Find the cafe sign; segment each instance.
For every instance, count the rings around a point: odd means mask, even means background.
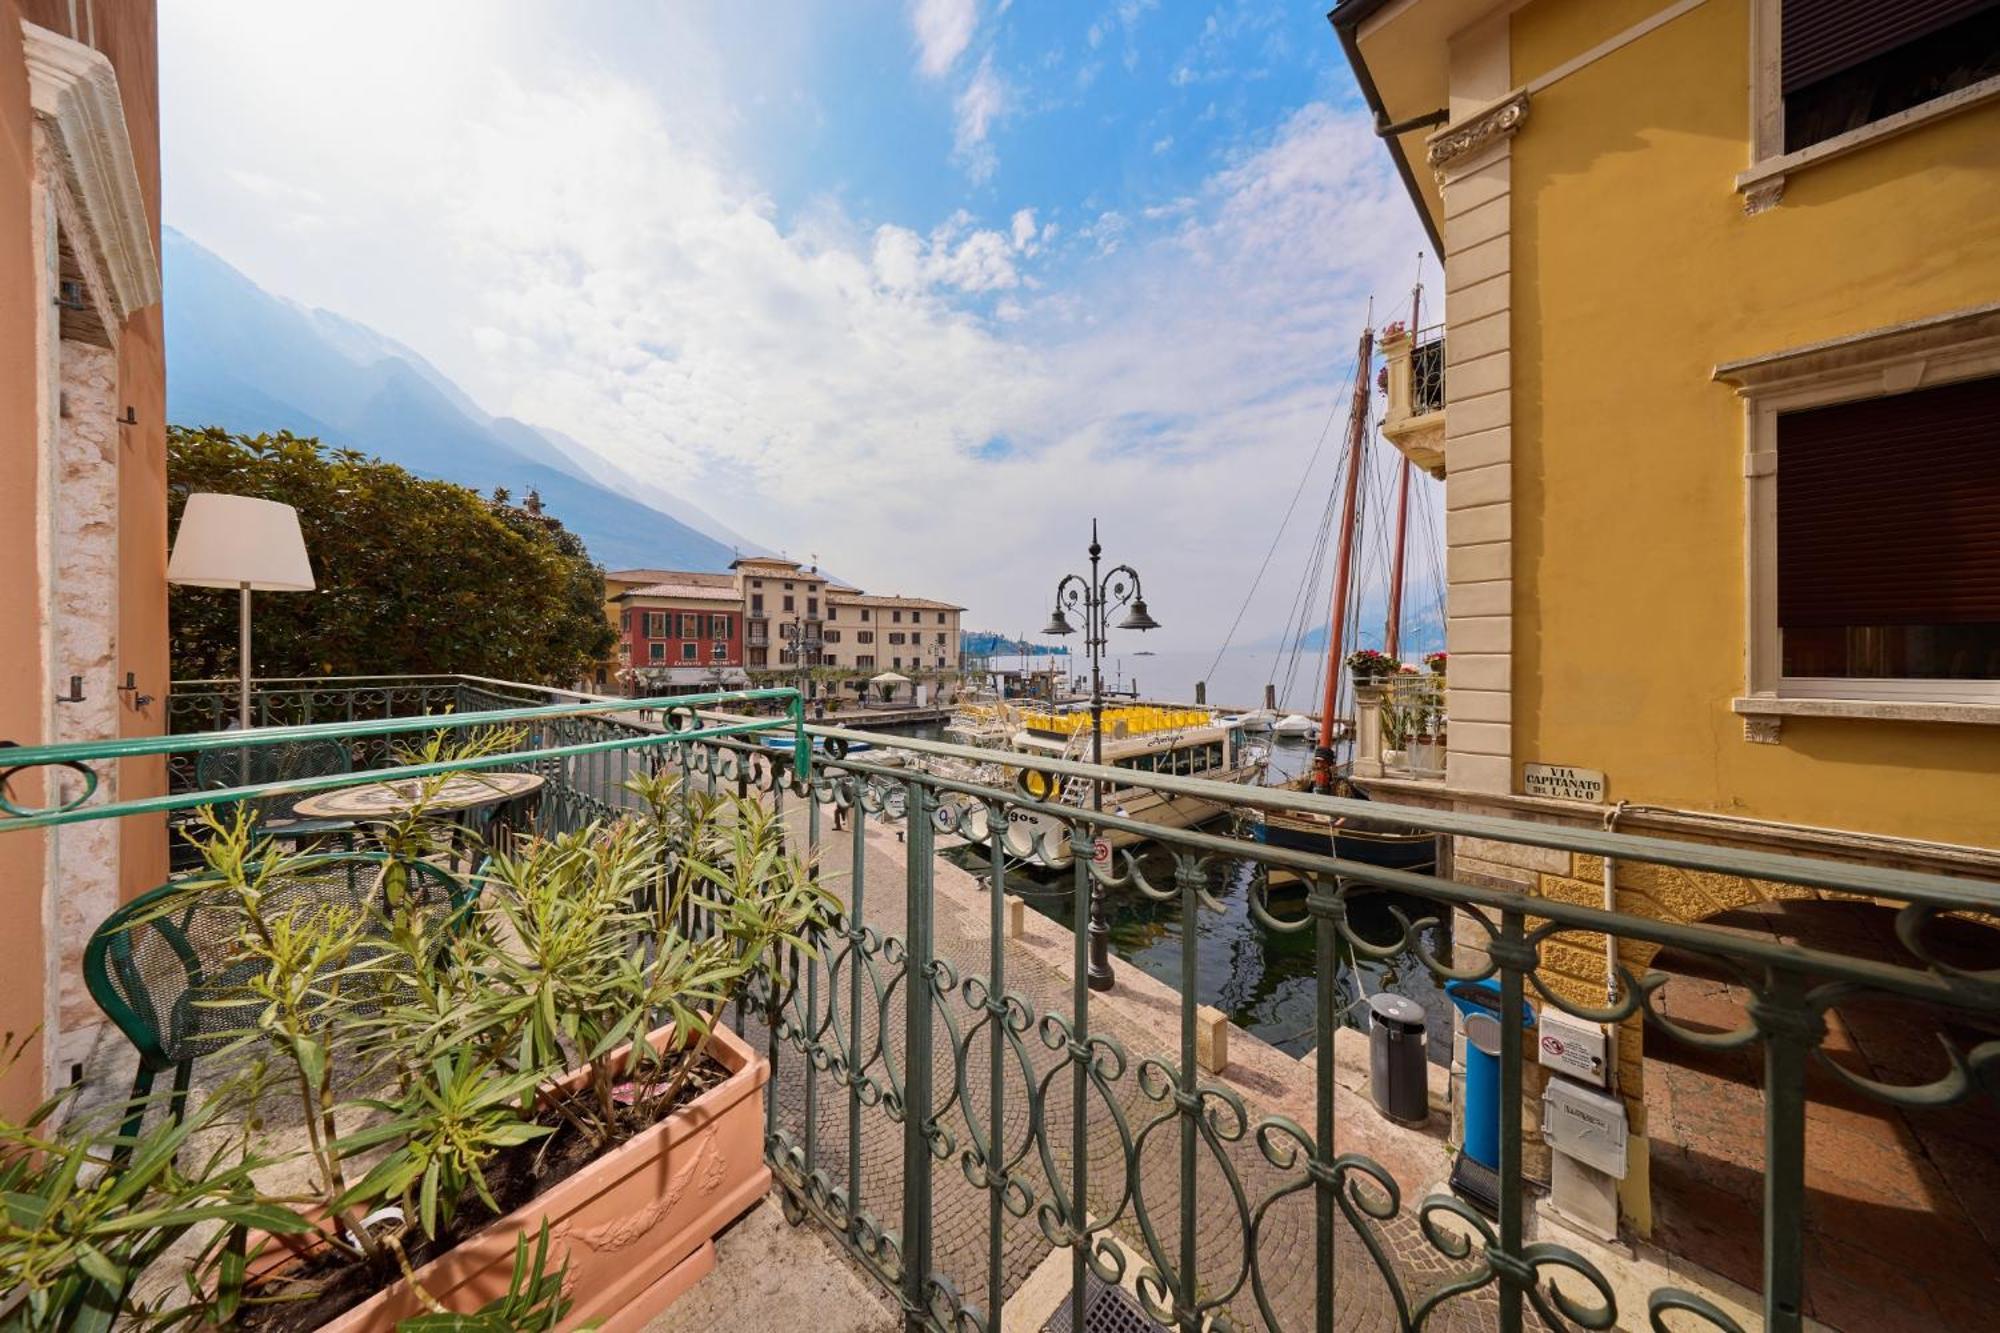
[[[1603,772],[1564,765],[1528,763],[1524,765],[1523,786],[1526,795],[1551,799],[1603,803],[1606,795],[1606,778]]]

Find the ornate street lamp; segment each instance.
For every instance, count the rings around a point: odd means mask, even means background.
[[[1116,627],[1122,630],[1151,630],[1159,627],[1148,612],[1136,570],[1121,564],[1099,574],[1101,548],[1098,538],[1097,520],[1093,519],[1089,577],[1069,573],[1056,586],[1055,607],[1044,634],[1060,636],[1076,632],[1064,609],[1082,612],[1085,647],[1090,661],[1091,760],[1094,766],[1102,764],[1102,726],[1103,704],[1101,661],[1108,638],[1106,622],[1110,612],[1129,603],[1129,611]],[[1115,983],[1108,952],[1108,930],[1102,882],[1093,874],[1088,932],[1089,954],[1087,980],[1091,990],[1108,990]],[[1092,780],[1092,812],[1102,812],[1102,782]],[[1101,836],[1101,830],[1093,825],[1093,836]]]

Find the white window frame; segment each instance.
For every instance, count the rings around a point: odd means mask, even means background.
[[[1719,365],[1713,378],[1734,386],[1745,407],[1746,636],[1745,691],[1731,706],[1746,719],[1746,734],[1753,740],[1776,741],[1782,717],[1800,715],[2000,724],[2000,681],[1899,678],[1819,678],[1783,676],[1777,610],[1777,426],[1783,412],[1889,396],[2000,374],[2000,301],[1961,311]]]
[[[1781,22],[1783,0],[1752,0],[1750,35],[1750,164],[1734,181],[1747,212],[1758,213],[1780,202],[1789,174],[1859,151],[1873,144],[2000,98],[2000,75],[1985,80],[1789,153],[1785,152]]]

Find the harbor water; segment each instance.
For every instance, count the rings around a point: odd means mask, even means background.
[[[1238,1027],[1296,1057],[1312,1050],[1317,985],[1313,931],[1275,932],[1251,915],[1252,893],[1264,869],[1254,860],[1242,859],[1211,867],[1209,888],[1223,910],[1199,910],[1192,943],[1197,955],[1197,1001],[1220,1010]],[[1452,1010],[1439,985],[1408,946],[1385,960],[1358,956],[1342,941],[1335,977],[1323,980],[1336,988],[1343,1026],[1366,1030],[1365,997],[1382,990],[1412,998],[1426,1010],[1431,1061],[1449,1062]],[[1178,902],[1159,902],[1129,888],[1110,892],[1106,905],[1114,967],[1136,967],[1170,987],[1179,988],[1185,928]],[[1449,914],[1439,905],[1397,894],[1364,891],[1350,899],[1347,919],[1354,932],[1371,945],[1388,945],[1402,934],[1394,910],[1420,925],[1412,941],[1441,959],[1450,957]],[[1067,927],[1073,910],[1071,874],[1010,866],[1006,888],[1037,912]],[[1275,784],[1303,771],[1311,764],[1311,743],[1270,739],[1269,781]],[[1157,888],[1173,883],[1173,854],[1152,843],[1135,849],[1140,869]],[[1270,893],[1270,914],[1287,921],[1304,917],[1303,889],[1279,886]],[[986,853],[962,847],[943,853],[970,873],[987,877]],[[944,739],[941,728],[933,724],[901,730],[926,739]]]

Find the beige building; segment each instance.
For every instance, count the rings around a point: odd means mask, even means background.
[[[742,557],[732,563],[745,619],[745,668],[749,671],[771,670],[798,665],[791,645],[802,642],[806,648],[805,666],[818,665],[817,650],[826,607],[828,579],[815,568],[779,557]]]
[[[754,556],[736,559],[728,573],[702,573],[645,568],[612,571],[606,575],[607,616],[621,631],[619,659],[607,672],[607,681],[629,665],[632,618],[656,607],[658,588],[696,589],[705,600],[716,600],[716,592],[731,591],[741,616],[741,669],[750,674],[805,668],[874,673],[893,671],[930,681],[960,669],[961,605],[910,596],[870,594],[832,579],[813,566],[780,557]]]
[[[827,621],[822,632],[822,661],[826,666],[859,671],[895,671],[914,676],[939,674],[959,670],[962,606],[925,598],[838,591],[831,594]]]

